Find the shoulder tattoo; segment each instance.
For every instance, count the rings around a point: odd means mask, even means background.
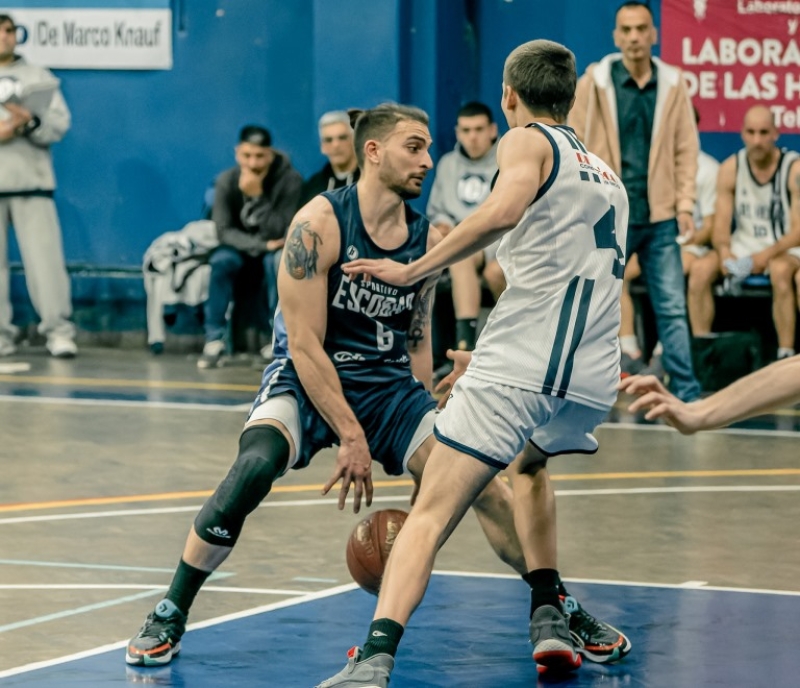
[[[284,255],[285,265],[290,276],[298,280],[310,278],[316,274],[319,254],[316,246],[324,244],[319,234],[310,229],[309,221],[295,223],[285,246]]]

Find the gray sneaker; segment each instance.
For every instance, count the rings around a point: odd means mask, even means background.
[[[394,658],[387,654],[380,654],[374,655],[363,661],[359,661],[362,653],[361,648],[353,647],[348,653],[348,664],[341,672],[319,684],[315,688],[387,688],[390,681],[390,675],[394,665]]]
[[[561,672],[574,670],[581,666],[582,659],[575,649],[569,628],[569,615],[565,614],[554,606],[544,605],[535,610],[530,622],[530,639],[533,646],[533,658],[536,663],[545,670],[549,670]]]

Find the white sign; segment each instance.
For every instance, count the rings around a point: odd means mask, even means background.
[[[39,9],[12,8],[4,11],[11,15],[18,26],[18,53],[34,64],[52,68],[79,69],[172,69],[172,14],[170,9]]]

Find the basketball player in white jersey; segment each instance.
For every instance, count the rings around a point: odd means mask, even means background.
[[[694,262],[689,271],[688,294],[688,307],[691,326],[694,336],[704,336],[711,332],[714,316],[713,284],[720,276],[729,274],[733,261],[752,259],[750,274],[769,273],[773,294],[773,316],[778,336],[778,358],[793,356],[797,305],[793,277],[800,267],[800,186],[800,155],[777,147],[778,133],[771,111],[766,106],[758,105],[749,109],[745,115],[742,131],[744,148],[724,161],[718,173],[717,196],[712,243],[715,250]]]
[[[504,66],[502,108],[511,129],[501,140],[498,150],[498,177],[489,198],[427,255],[407,265],[385,260],[356,260],[343,268],[355,278],[363,273],[397,285],[413,284],[502,237],[498,257],[508,283],[479,339],[470,366],[454,387],[447,406],[436,422],[437,443],[430,456],[418,499],[395,543],[383,579],[375,616],[364,649],[353,648],[347,667],[319,687],[387,686],[403,629],[422,598],[438,551],[483,487],[509,463],[514,496],[514,520],[529,572],[523,577],[531,586],[530,634],[535,662],[550,668],[570,670],[581,664],[558,596],[555,523],[544,525],[535,518],[534,477],[552,455],[564,453],[594,453],[598,446],[593,434],[615,401],[619,370],[620,295],[629,209],[625,188],[606,164],[589,152],[564,123],[573,102],[576,80],[574,54],[558,43],[539,40],[520,45],[508,57]]]

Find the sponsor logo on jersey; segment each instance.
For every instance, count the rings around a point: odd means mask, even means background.
[[[352,352],[340,351],[333,354],[333,360],[341,363],[355,361],[363,361],[367,359],[361,354]]]
[[[335,308],[361,313],[371,318],[380,317],[390,317],[413,308],[414,302],[414,292],[404,294],[400,293],[398,289],[375,280],[354,282],[346,275],[342,275],[339,286],[330,304]]]
[[[346,253],[347,257],[351,260],[355,260],[359,257],[359,253],[357,248],[353,245],[349,245],[347,249],[346,248]]]

